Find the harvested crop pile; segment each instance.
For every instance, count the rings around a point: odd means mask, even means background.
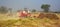
[[[52,19],[59,19],[56,14],[46,14],[46,17]]]
[[[37,17],[40,18],[44,18],[45,17],[51,19],[59,19],[56,14],[46,14],[42,13]]]

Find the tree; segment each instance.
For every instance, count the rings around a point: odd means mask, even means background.
[[[11,14],[12,12],[12,8],[10,8],[8,9]]]
[[[28,12],[28,9],[26,8],[24,8],[24,11]]]
[[[44,12],[48,12],[49,10],[50,5],[46,4],[42,4],[41,8],[44,9]]]
[[[7,12],[8,16],[13,16],[12,9],[13,8],[8,8],[8,14]]]
[[[34,10],[33,8],[32,12],[36,12],[35,8]]]
[[[8,9],[6,7],[2,6],[0,8],[0,13],[7,13],[8,11]]]

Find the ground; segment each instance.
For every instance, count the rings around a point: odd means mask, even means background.
[[[14,16],[13,17],[11,16],[8,17],[3,15],[0,15],[0,27],[60,27],[60,20],[59,22],[60,19],[58,20],[53,20],[46,18],[42,19],[38,18],[21,18]],[[60,18],[59,16],[60,16],[60,15],[56,15]]]

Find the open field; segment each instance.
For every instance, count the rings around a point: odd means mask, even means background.
[[[46,18],[42,19],[38,18],[19,18],[15,16],[11,17],[13,16],[6,17],[8,16],[0,15],[0,27],[60,27],[60,20],[59,18],[59,20],[53,20]],[[60,14],[58,14],[56,15],[60,18],[60,15]]]

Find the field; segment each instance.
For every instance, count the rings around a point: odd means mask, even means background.
[[[13,16],[7,16],[9,17],[2,15],[0,15],[0,27],[60,27],[60,20],[59,22],[60,19],[58,20],[53,20],[46,18],[42,19],[38,18],[20,18],[15,16],[11,17]],[[60,18],[60,13],[58,16],[58,14],[56,15]]]

